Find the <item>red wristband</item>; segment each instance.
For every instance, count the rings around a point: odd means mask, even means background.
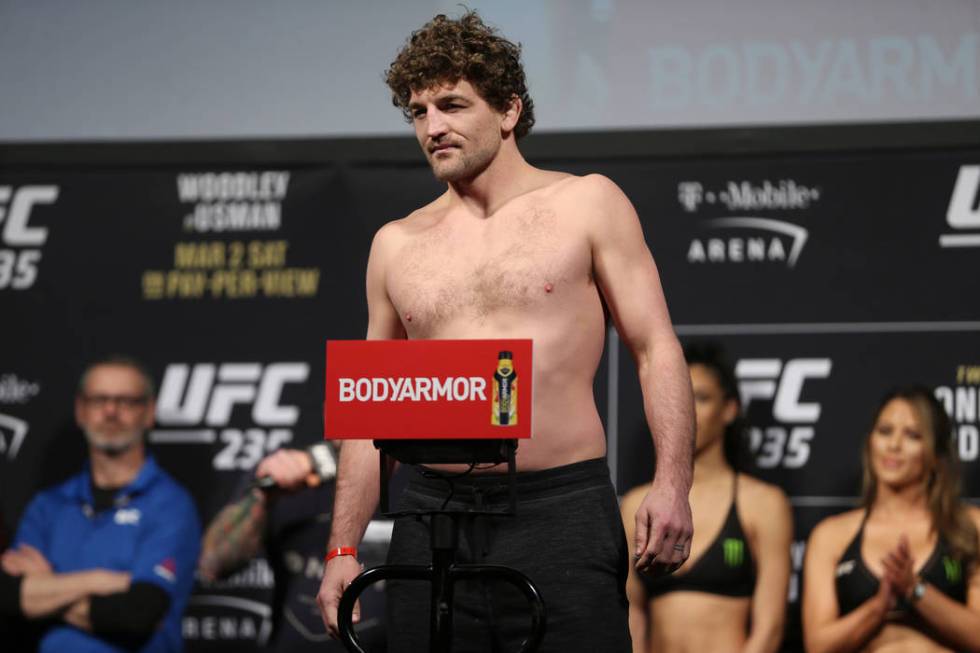
[[[338,556],[357,556],[357,551],[356,547],[344,546],[346,547],[339,547],[329,550],[326,555],[324,561],[326,563]]]

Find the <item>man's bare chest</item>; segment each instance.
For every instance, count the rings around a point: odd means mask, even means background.
[[[390,298],[405,320],[433,329],[450,320],[483,320],[500,311],[515,309],[530,311],[570,291],[577,282],[586,282],[590,279],[591,257],[587,240],[568,222],[563,223],[554,210],[538,209],[515,215],[506,215],[496,222],[454,229],[449,224],[417,235],[408,240],[388,269],[387,282]]]

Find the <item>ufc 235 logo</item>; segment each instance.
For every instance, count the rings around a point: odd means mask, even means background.
[[[957,232],[940,235],[940,245],[944,247],[973,247],[980,246],[980,165],[965,165],[960,167],[947,211],[947,224]],[[963,233],[969,230],[973,233]]]
[[[41,248],[46,242],[48,233],[47,228],[30,224],[32,210],[37,205],[54,203],[57,199],[59,191],[57,186],[38,186],[24,186],[18,189],[11,186],[0,186],[0,290],[8,289],[19,290],[29,289],[35,282],[41,257]]]
[[[250,469],[267,453],[279,448],[292,440],[292,430],[286,427],[295,426],[299,416],[299,407],[282,404],[282,396],[286,385],[304,383],[309,377],[309,364],[293,362],[264,365],[259,363],[189,364],[172,364],[167,367],[161,385],[157,406],[157,421],[163,429],[153,432],[155,442],[190,442],[213,443],[217,438],[224,446],[214,458],[214,467],[221,470]],[[229,427],[236,407],[247,408],[253,425],[244,429]]]
[[[833,362],[827,358],[807,358],[791,359],[784,362],[780,359],[768,358],[763,359],[744,359],[737,361],[736,370],[743,409],[747,411],[752,401],[771,401],[774,424],[767,426],[754,426],[750,428],[750,445],[760,468],[784,467],[794,469],[806,465],[810,455],[810,445],[815,433],[814,427],[822,413],[820,403],[802,401],[804,385],[815,380],[829,378]]]

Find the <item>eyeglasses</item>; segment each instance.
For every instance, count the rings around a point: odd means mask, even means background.
[[[141,395],[113,395],[95,394],[93,395],[81,395],[80,398],[87,406],[100,409],[106,407],[111,403],[117,406],[125,409],[132,410],[145,406],[149,400],[148,397]]]

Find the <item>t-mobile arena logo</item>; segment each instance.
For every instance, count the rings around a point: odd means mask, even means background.
[[[794,268],[809,237],[808,230],[797,224],[767,216],[743,214],[712,218],[702,221],[699,226],[711,230],[712,236],[692,238],[687,253],[688,263],[727,263],[778,262]],[[697,181],[683,181],[678,184],[677,199],[687,213],[697,213],[703,206],[724,208],[731,212],[799,211],[807,209],[821,197],[821,189],[797,183],[794,179],[782,179],[775,183],[765,179],[761,184],[730,180],[724,188],[709,189]]]

